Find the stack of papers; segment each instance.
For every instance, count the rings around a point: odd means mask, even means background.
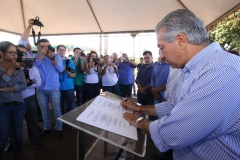
[[[130,112],[123,109],[119,101],[113,100],[102,96],[98,96],[77,118],[78,121],[83,122],[90,125],[118,134],[135,140],[138,140],[136,127],[130,125],[128,121],[127,121],[122,117],[124,112]]]

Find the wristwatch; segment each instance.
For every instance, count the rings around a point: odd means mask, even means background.
[[[138,129],[138,123],[143,120],[145,119],[143,117],[139,117],[136,121],[136,126]]]

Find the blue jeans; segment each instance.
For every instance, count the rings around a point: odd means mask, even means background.
[[[4,158],[3,157],[3,154],[5,143],[8,137],[9,129],[11,128],[13,143],[13,153],[16,154],[21,152],[23,137],[22,133],[23,127],[23,119],[25,114],[26,108],[25,103],[19,103],[19,104],[11,106],[4,106],[0,105],[0,125],[1,123],[0,132],[0,159]]]
[[[71,90],[60,90],[61,96],[61,100],[60,102],[62,115],[63,114],[67,112],[70,111],[75,108],[75,100],[74,93],[74,89],[69,89]],[[67,102],[67,107],[65,112],[64,108],[64,103]]]
[[[61,116],[60,101],[60,91],[58,90],[45,90],[39,89],[37,92],[37,99],[41,109],[42,113],[43,120],[44,124],[44,130],[50,130],[51,128],[51,119],[49,109],[49,103],[48,105],[49,99],[54,113],[54,116],[56,124],[56,129],[58,130],[62,130],[62,122],[57,120],[57,118]]]
[[[74,85],[74,87],[76,91],[77,105],[78,106],[82,105],[83,103],[83,86]]]

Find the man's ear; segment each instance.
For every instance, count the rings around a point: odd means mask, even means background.
[[[181,33],[179,33],[176,37],[176,41],[182,51],[183,50],[186,48],[187,44],[187,38],[185,34]]]

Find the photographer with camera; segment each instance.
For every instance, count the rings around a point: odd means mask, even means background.
[[[132,93],[132,85],[134,81],[134,75],[133,77],[134,70],[136,67],[136,63],[134,61],[130,61],[128,55],[125,53],[123,53],[121,58],[121,62],[118,63],[119,79],[119,81],[118,81],[121,94],[122,97],[131,97]]]
[[[39,24],[40,26],[40,23],[38,23],[39,20],[31,18],[31,19],[28,20],[28,25],[21,36],[18,42],[19,45],[22,45],[26,47],[27,51],[26,50],[27,56],[26,54],[25,58],[30,58],[35,60],[36,58],[36,54],[33,54],[31,51],[31,47],[30,43],[28,39],[29,38],[30,30],[32,29],[33,25]],[[43,122],[43,120],[41,110],[39,105],[37,101],[37,114],[38,120],[39,122]],[[36,93],[36,88],[35,91]],[[36,94],[35,95],[36,97]]]
[[[103,73],[102,72],[102,69],[100,64],[100,60],[97,56],[97,53],[95,51],[91,51],[91,52],[87,61],[86,66],[86,81],[84,88],[86,91],[87,96],[88,100],[90,100],[94,98],[100,94],[99,78],[99,74]]]
[[[37,54],[37,57],[35,61],[35,65],[39,70],[42,81],[42,85],[39,88],[37,92],[37,99],[39,104],[41,108],[43,119],[44,125],[44,129],[40,135],[38,137],[42,137],[51,132],[52,127],[51,124],[51,119],[49,109],[49,99],[54,113],[55,120],[57,133],[57,139],[61,139],[63,135],[62,130],[62,122],[57,120],[57,118],[61,116],[60,99],[60,93],[59,89],[60,85],[59,80],[59,73],[63,72],[64,69],[60,55],[54,53],[55,49],[51,47],[50,42],[46,39],[40,39],[38,44],[38,48],[39,54]]]
[[[17,51],[16,47],[13,43],[6,41],[2,41],[0,44],[0,58],[1,56],[0,63],[0,125],[1,123],[0,132],[0,159],[3,159],[3,153],[5,144],[9,134],[9,130],[11,127],[11,131],[13,142],[13,148],[14,158],[21,158],[23,135],[22,136],[23,120],[26,110],[26,106],[23,99],[21,95],[21,91],[25,90],[27,87],[27,85],[23,70],[20,67],[20,63],[16,62],[17,56]]]
[[[40,146],[38,141],[38,137],[37,116],[37,101],[35,95],[35,88],[39,87],[41,84],[41,78],[38,70],[34,65],[34,60],[29,58],[30,59],[25,59],[24,57],[26,54],[26,50],[25,46],[21,45],[17,45],[17,57],[18,55],[16,62],[18,62],[22,67],[25,77],[27,84],[27,89],[20,92],[24,100],[26,106],[25,119],[27,125],[28,137],[31,144],[32,149],[37,150]],[[13,148],[12,135],[13,134],[9,134],[9,138],[8,143],[3,151],[7,152],[9,151]],[[17,68],[18,70],[21,68]]]
[[[62,122],[58,121],[57,122],[57,118],[61,116],[60,101],[60,93],[59,89],[60,85],[59,80],[59,73],[61,73],[64,69],[60,55],[56,54],[55,53],[55,49],[51,46],[49,41],[46,39],[39,39],[35,45],[37,44],[38,52],[40,52],[36,55],[35,66],[39,71],[41,77],[42,83],[41,85],[36,92],[38,103],[41,109],[44,126],[44,129],[38,137],[42,137],[47,134],[51,132],[51,120],[49,110],[49,99],[53,109],[55,120],[57,132],[57,139],[60,139],[62,136]],[[29,36],[30,31],[34,24],[35,25],[41,27],[43,27],[42,23],[40,22],[38,17],[34,18],[36,19],[29,19],[28,22],[28,26],[24,32],[22,36],[23,40],[27,40]]]
[[[60,104],[62,113],[63,114],[75,108],[74,90],[74,86],[73,79],[76,75],[75,70],[74,62],[66,57],[65,58],[66,51],[66,47],[63,45],[58,45],[57,48],[57,53],[61,56],[63,65],[65,69],[64,70],[63,72],[59,73],[60,88],[61,98]],[[67,102],[67,107],[65,112],[64,107],[65,102]]]
[[[119,86],[117,82],[118,82],[117,73],[118,73],[118,69],[116,65],[110,60],[109,55],[105,55],[104,58],[104,63],[105,63],[103,67],[101,68],[103,69],[102,72],[102,86],[104,91],[107,91],[113,93],[117,95],[119,95]]]
[[[28,41],[30,31],[34,24],[34,18],[33,20],[32,18],[28,20],[28,25],[24,31],[18,42],[19,45],[21,45],[25,46],[27,50],[26,51],[27,55],[26,58],[36,58],[36,54],[33,54],[31,51],[31,46],[29,40]]]
[[[74,55],[71,60],[75,62],[74,63],[76,70],[76,76],[73,78],[74,86],[76,93],[77,102],[77,106],[79,106],[83,104],[83,94],[84,78],[84,73],[86,61],[84,59],[85,55],[80,48],[76,47],[78,48],[74,48]]]

